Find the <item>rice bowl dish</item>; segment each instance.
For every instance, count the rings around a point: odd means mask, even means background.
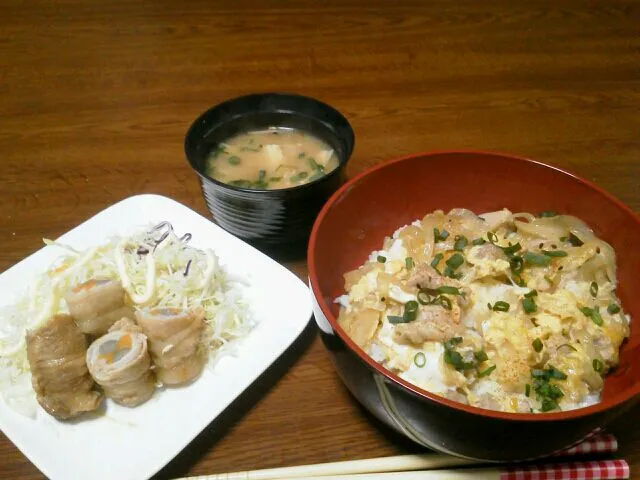
[[[616,295],[616,262],[614,248],[597,237],[587,225],[576,217],[548,212],[538,214],[514,213],[506,209],[479,215],[458,207],[447,214],[437,211],[398,229],[358,268],[344,275],[345,293],[335,300],[340,304],[339,324],[357,345],[376,361],[403,379],[423,389],[455,401],[486,409],[516,413],[540,413],[571,410],[599,403],[606,374],[617,365],[620,346],[629,335],[629,319]]]

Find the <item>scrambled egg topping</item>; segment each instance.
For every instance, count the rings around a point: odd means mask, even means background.
[[[507,209],[478,216],[467,209],[455,209],[446,214],[438,210],[400,229],[385,239],[381,250],[372,252],[365,265],[345,274],[345,294],[335,300],[341,305],[339,322],[352,339],[379,363],[415,385],[453,400],[483,408],[511,412],[545,412],[580,408],[598,402],[605,374],[617,365],[620,346],[629,334],[629,316],[625,314],[616,295],[615,255],[611,246],[596,237],[584,223],[575,217],[546,212],[537,216],[526,213],[514,214]]]

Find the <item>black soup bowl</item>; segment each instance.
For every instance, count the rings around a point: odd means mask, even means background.
[[[313,98],[293,94],[277,93],[264,93],[243,96],[220,103],[201,114],[190,127],[186,135],[184,147],[187,160],[198,175],[206,204],[217,224],[234,235],[262,250],[281,252],[305,247],[315,218],[326,201],[345,180],[345,168],[354,147],[354,133],[347,119],[334,108]],[[206,170],[208,157],[217,145],[243,132],[262,130],[270,127],[289,128],[305,132],[327,143],[336,153],[339,163],[337,168],[316,180],[295,187],[268,190],[244,188],[223,183],[208,176]]]

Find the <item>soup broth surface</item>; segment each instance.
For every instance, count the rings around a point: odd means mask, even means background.
[[[218,145],[210,154],[207,164],[207,174],[217,180],[235,186],[259,189],[278,189],[298,186],[318,179],[335,169],[338,165],[338,157],[332,148],[325,142],[310,134],[300,130],[280,128],[270,128],[265,130],[242,133]]]

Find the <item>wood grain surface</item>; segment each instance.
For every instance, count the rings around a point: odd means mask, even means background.
[[[201,111],[226,98],[258,91],[290,91],[317,97],[340,109],[351,121],[358,141],[348,171],[349,175],[394,156],[425,150],[471,148],[515,153],[559,165],[598,183],[638,212],[640,208],[640,5],[634,1],[595,0],[565,1],[418,1],[352,0],[294,1],[225,0],[219,1],[117,0],[1,1],[0,6],[0,272],[41,247],[41,237],[56,237],[111,204],[135,193],[152,192],[171,197],[202,213],[206,212],[197,182],[183,157],[182,142],[187,127]],[[387,430],[362,410],[341,384],[311,325],[291,350],[176,459],[158,474],[158,478],[363,458],[418,450]],[[0,433],[0,478],[37,479],[43,475]],[[640,409],[635,409],[612,428],[622,444],[620,453],[640,472]],[[303,259],[286,264],[304,279],[307,269]]]

